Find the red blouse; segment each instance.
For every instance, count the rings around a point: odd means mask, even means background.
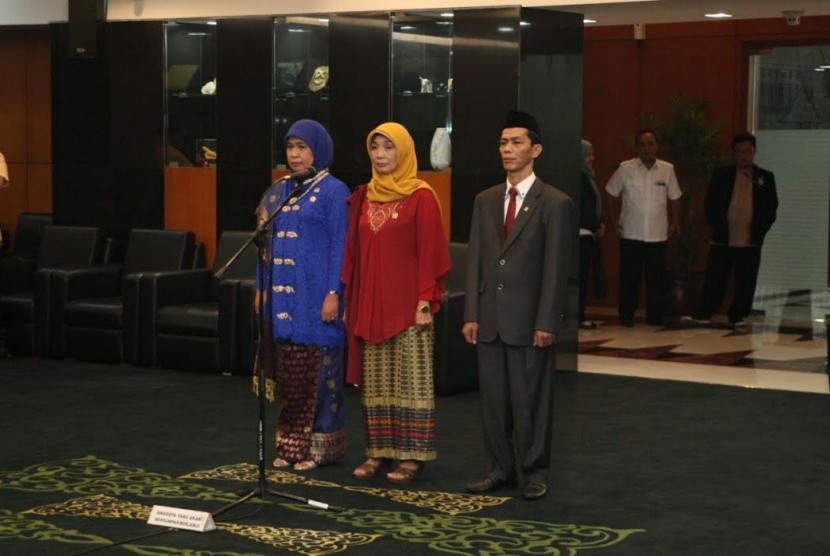
[[[349,229],[341,279],[346,286],[347,326],[351,335],[373,343],[379,343],[392,337],[414,325],[418,300],[430,300],[433,315],[439,310],[445,288],[444,280],[450,269],[450,258],[438,204],[432,192],[421,188],[409,196],[394,203],[371,203],[366,197],[364,188],[358,188],[350,199]],[[359,384],[361,370],[352,368],[360,361],[350,353],[347,381]],[[353,351],[354,341],[348,347]]]

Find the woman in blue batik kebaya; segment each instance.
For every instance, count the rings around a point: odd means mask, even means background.
[[[333,158],[333,140],[323,126],[313,120],[303,119],[293,124],[283,140],[290,172],[296,173],[313,166],[318,172],[298,185],[294,180],[277,180],[265,193],[257,209],[257,221],[260,226],[294,192],[297,198],[283,207],[267,228],[257,275],[256,308],[263,311],[261,338],[257,358],[257,369],[262,363],[266,380],[266,396],[277,403],[276,446],[274,466],[306,470],[337,461],[345,455],[343,364],[344,327],[340,275],[347,223],[346,200],[350,193],[346,185],[327,172]]]

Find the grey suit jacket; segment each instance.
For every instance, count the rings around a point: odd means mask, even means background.
[[[503,234],[505,184],[501,183],[478,194],[475,200],[470,233],[466,275],[465,322],[478,322],[478,341],[489,342],[497,338],[509,345],[532,345],[535,329],[559,334],[563,321],[570,261],[570,250],[574,241],[576,222],[573,202],[569,196],[537,178],[525,198],[514,223],[510,236],[505,239]]]

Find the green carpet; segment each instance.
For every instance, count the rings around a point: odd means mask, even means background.
[[[216,517],[217,531],[206,533],[170,530],[145,523],[153,504],[213,512],[257,485],[257,402],[246,379],[153,369],[24,359],[0,362],[0,554],[74,555],[83,553],[167,555],[364,554],[413,554],[782,555],[830,554],[830,404],[827,396],[789,393],[568,373],[557,375],[554,453],[551,494],[539,502],[525,502],[514,490],[490,497],[464,495],[461,485],[482,475],[482,453],[477,394],[437,398],[439,457],[412,486],[399,487],[381,479],[366,483],[351,478],[351,469],[363,460],[359,391],[348,390],[349,454],[344,463],[307,472],[268,470],[269,488],[279,494],[248,502]],[[273,407],[268,407],[266,459],[273,459]],[[344,512],[331,512],[297,501],[297,497],[344,507]]]

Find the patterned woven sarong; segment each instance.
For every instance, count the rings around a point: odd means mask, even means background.
[[[366,457],[426,461],[436,459],[435,414],[432,355],[433,351],[434,332],[431,326],[425,329],[413,326],[394,337],[379,344],[363,342],[363,374],[362,397],[367,444]]]
[[[344,415],[342,388],[342,354],[340,349],[326,348],[278,341],[275,345],[276,351],[277,399],[276,456],[290,462],[312,460],[321,465],[336,461],[345,455],[345,431],[343,427]]]

